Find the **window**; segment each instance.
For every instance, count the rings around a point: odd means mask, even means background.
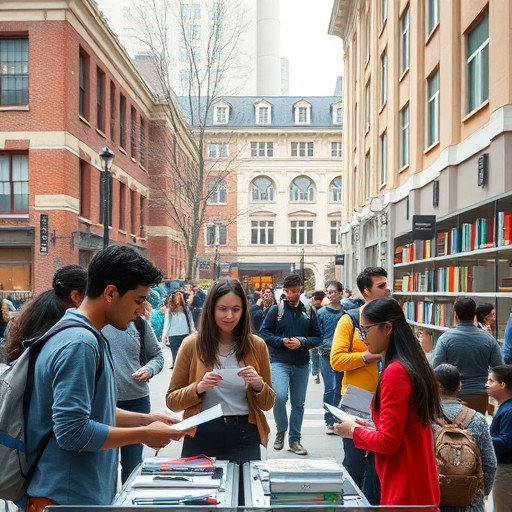
[[[331,182],[329,186],[329,201],[332,202],[341,202],[342,200],[342,178],[340,177],[335,177]]]
[[[116,88],[114,83],[112,80],[110,83],[110,140],[114,142],[115,130],[115,113],[116,115],[115,106]]]
[[[200,64],[201,60],[201,47],[198,45],[194,45],[192,48],[192,53],[193,61],[196,65]]]
[[[308,123],[308,108],[306,107],[299,107],[298,110],[298,123]]]
[[[33,259],[31,247],[24,247],[10,246],[10,247],[0,247],[0,281],[3,285],[3,290],[31,291],[31,280]]]
[[[105,73],[99,68],[97,68],[97,95],[96,99],[97,109],[97,114],[96,125],[98,130],[104,133],[104,114],[105,92]]]
[[[182,44],[179,48],[179,58],[180,62],[187,62],[187,50],[185,46],[183,45]]]
[[[139,236],[144,238],[145,234],[145,226],[146,222],[145,221],[146,199],[145,197],[141,195],[140,198],[139,219]]]
[[[308,177],[300,176],[295,178],[290,185],[290,201],[314,201],[314,184]]]
[[[80,48],[79,59],[79,115],[86,119],[88,118],[89,110],[89,81],[88,83],[89,75],[89,56]]]
[[[401,112],[401,167],[409,166],[409,106],[407,105]]]
[[[136,223],[137,219],[136,212],[136,206],[137,202],[136,200],[137,192],[134,190],[130,190],[130,233],[135,235],[136,231]]]
[[[197,40],[201,39],[201,25],[195,24],[194,24],[192,28],[192,38],[193,40]]]
[[[192,18],[195,19],[200,19],[201,17],[201,5],[197,3],[193,3],[192,6]]]
[[[439,21],[439,0],[427,0],[426,4],[427,14],[426,12],[427,30],[427,37],[433,32],[434,28],[438,25]]]
[[[365,94],[365,133],[369,132],[370,127],[371,107],[371,91],[370,84],[371,86],[370,80],[366,83]]]
[[[342,142],[331,142],[331,156],[335,158],[341,158],[342,156]]]
[[[273,142],[251,142],[251,157],[273,157]]]
[[[228,154],[228,144],[226,143],[209,143],[208,146],[208,157],[211,158],[227,158]]]
[[[340,231],[341,225],[341,221],[337,220],[331,220],[330,223],[330,243],[333,245],[339,245],[341,241]]]
[[[122,94],[120,94],[120,145],[122,148],[126,148],[126,97]]]
[[[488,11],[483,18],[473,30],[467,34],[467,57],[468,97],[468,112],[473,111],[489,98],[489,15]]]
[[[258,245],[274,245],[274,222],[266,220],[260,220],[254,221],[254,219],[251,223],[251,244]]]
[[[409,67],[410,49],[410,35],[409,31],[410,27],[409,22],[409,7],[408,5],[402,16],[401,21],[401,69],[402,73],[406,71]]]
[[[380,106],[384,105],[387,100],[387,49],[381,54],[381,72],[380,95]]]
[[[207,204],[227,204],[227,185],[224,179],[210,179],[208,183],[208,197]]]
[[[227,241],[227,226],[220,224],[215,224],[207,226],[207,245],[213,246],[217,244],[220,245],[226,245]]]
[[[90,211],[91,203],[91,190],[90,173],[90,169],[88,165],[84,160],[80,160],[80,187],[79,194],[80,204],[79,208],[80,216],[87,219],[90,219],[91,209]]]
[[[335,124],[342,124],[342,109],[341,107],[337,107],[335,110]]]
[[[440,109],[439,100],[439,69],[434,74],[428,81],[427,117],[427,147],[431,146],[435,143],[439,141],[439,107]]]
[[[136,111],[134,107],[132,105],[130,113],[130,154],[132,158],[136,158]],[[133,230],[132,233],[134,232]]]
[[[28,95],[29,80],[28,65],[28,39],[24,38],[0,39],[0,105],[4,106],[9,105],[28,105],[29,100]]]
[[[258,107],[257,112],[258,110],[257,124],[269,124],[270,122],[269,109],[270,111],[269,107]]]
[[[10,154],[4,153],[0,155],[0,212],[5,213],[28,213],[29,209],[29,181],[28,156],[20,154]]]
[[[226,106],[218,106],[216,107],[215,108],[215,121],[213,121],[217,124],[227,124],[228,120],[228,107]]]
[[[383,25],[386,20],[387,20],[388,10],[388,4],[387,0],[381,0],[381,24]]]
[[[365,63],[369,62],[370,56],[370,45],[371,23],[371,19],[369,7],[368,8],[367,12],[366,10],[365,35],[365,48],[366,52]]]
[[[371,170],[370,161],[371,163],[370,155],[370,151],[368,151],[365,156],[365,197],[368,198],[370,197],[371,193],[372,180],[371,179]]]
[[[274,185],[272,181],[268,178],[264,177],[260,177],[255,179],[252,183],[251,188],[251,195],[252,201],[257,201],[270,202],[274,201]]]
[[[140,116],[140,149],[139,147],[140,153],[140,163],[143,165],[146,159],[146,130],[144,117]]]
[[[314,142],[291,142],[291,157],[313,157],[314,153]]]
[[[291,221],[291,239],[290,243],[293,245],[309,245],[313,244],[313,221],[298,220],[296,221]]]
[[[186,69],[180,69],[179,76],[180,74],[180,83],[182,90],[188,90],[190,82],[189,79],[189,71]]]
[[[387,132],[384,132],[380,137],[380,184],[381,186],[385,184],[387,180]]]
[[[119,229],[124,231],[125,227],[126,202],[126,189],[127,189],[125,184],[120,182],[119,185]]]

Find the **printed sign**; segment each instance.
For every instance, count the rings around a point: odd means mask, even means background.
[[[41,214],[40,217],[40,252],[44,254],[48,254],[48,214]]]
[[[436,225],[436,215],[414,215],[413,218],[412,228],[413,232],[413,240],[431,240],[435,237]]]

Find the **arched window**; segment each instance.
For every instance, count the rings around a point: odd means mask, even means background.
[[[335,177],[331,182],[329,186],[329,201],[334,202],[341,202],[342,200],[342,178],[340,177]]]
[[[224,179],[218,178],[220,179],[212,179],[208,181],[208,197],[207,204],[218,204],[220,203],[225,204],[227,203],[227,187],[226,183]]]
[[[269,178],[265,177],[258,177],[252,182],[251,189],[251,197],[252,201],[261,201],[270,202],[274,201],[274,184]]]
[[[294,179],[290,185],[290,201],[314,201],[314,184],[308,177],[300,176]]]

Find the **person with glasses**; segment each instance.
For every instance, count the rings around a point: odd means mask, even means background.
[[[341,282],[337,281],[328,281],[326,284],[327,296],[330,302],[317,311],[317,316],[318,324],[322,337],[322,342],[318,349],[320,357],[320,367],[324,384],[324,389],[323,402],[337,407],[341,399],[341,383],[344,373],[333,370],[330,363],[330,355],[333,338],[336,326],[344,311],[340,303],[343,292],[343,286]],[[335,419],[329,411],[324,410],[324,419],[326,426],[326,434],[331,435],[337,435],[333,427]]]
[[[363,421],[348,421],[334,424],[337,433],[343,437],[352,439],[356,448],[375,452],[376,468],[381,486],[380,505],[425,505],[438,506],[440,502],[440,493],[436,461],[434,451],[431,424],[440,413],[440,402],[436,377],[398,302],[391,298],[381,298],[372,301],[362,308],[360,323],[361,336],[370,353],[383,355],[383,370],[372,403],[372,416],[374,427]]]
[[[359,309],[352,309],[343,315],[337,325],[332,344],[330,362],[333,369],[340,372],[344,372],[341,394],[344,395],[349,384],[364,389],[373,393],[376,389],[378,380],[378,363],[382,358],[381,353],[370,353],[362,340],[359,324]],[[360,450],[355,447],[351,438],[343,439],[344,455],[343,465],[372,505],[378,505],[380,497],[379,482],[376,474],[373,453],[367,454],[367,450]],[[380,267],[367,267],[358,276],[356,282],[361,293],[367,302],[383,297],[389,297],[391,293],[388,283],[386,270]]]

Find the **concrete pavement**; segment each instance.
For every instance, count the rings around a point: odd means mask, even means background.
[[[342,462],[343,456],[341,437],[325,434],[325,426],[322,407],[323,397],[323,383],[317,385],[310,375],[307,393],[301,443],[308,451],[308,456],[313,458],[324,457],[335,457],[337,461]],[[172,373],[169,367],[172,359],[170,349],[164,350],[165,362],[164,369],[150,381],[152,412],[162,412],[166,411],[165,396]],[[294,457],[299,458],[303,457],[288,451],[287,438],[285,442],[285,449],[276,452],[273,447],[276,431],[275,424],[271,410],[266,415],[271,430],[268,447],[262,449],[262,459]],[[174,457],[180,457],[182,442],[172,442],[165,448],[159,451],[159,455]],[[156,453],[145,446],[143,456],[152,456]]]

